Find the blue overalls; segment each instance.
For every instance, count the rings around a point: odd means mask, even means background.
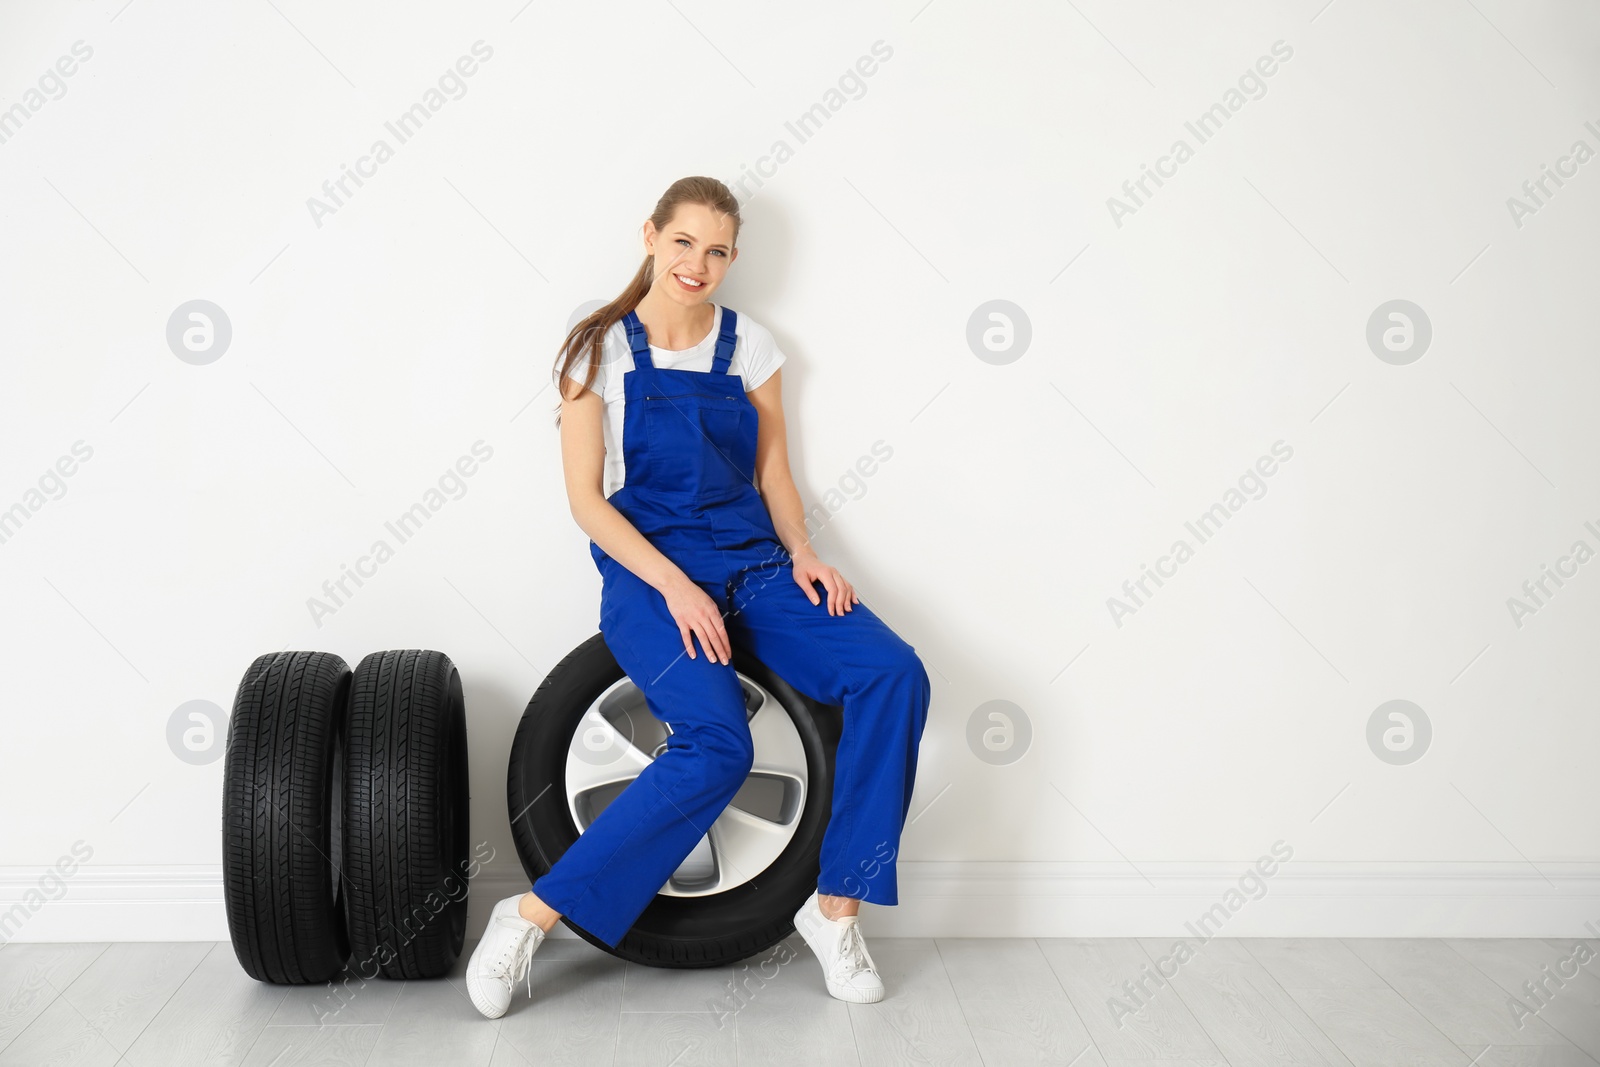
[[[842,615],[828,614],[826,588],[814,582],[821,603],[813,605],[792,576],[791,563],[754,483],[758,414],[739,377],[728,372],[736,340],[736,312],[724,307],[711,372],[653,367],[645,329],[633,310],[623,319],[636,368],[623,377],[625,483],[608,498],[645,537],[717,603],[732,647],[747,650],[801,693],[842,710],[831,811],[820,854],[819,891],[885,905],[898,904],[895,862],[913,788],[919,744],[931,698],[930,681],[916,652],[861,602]],[[616,661],[644,694],[649,711],[672,728],[665,749],[599,815],[531,888],[544,902],[614,948],[741,788],[754,762],[744,697],[732,665],[715,663],[692,634],[697,656],[690,658],[662,594],[590,542],[602,580],[600,630]]]

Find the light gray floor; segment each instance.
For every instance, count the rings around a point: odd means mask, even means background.
[[[1096,1067],[1483,1065],[1487,1067],[1596,1067],[1600,1052],[1600,959],[1558,985],[1549,976],[1577,942],[1526,940],[1213,939],[1173,967],[1171,939],[872,939],[868,944],[889,991],[878,1005],[845,1005],[826,996],[819,964],[796,935],[741,965],[709,971],[669,971],[623,963],[580,940],[547,939],[534,958],[531,1001],[523,984],[504,1019],[484,1020],[471,1006],[461,981],[473,940],[446,980],[393,982],[350,975],[340,987],[279,987],[253,982],[240,968],[229,943],[8,944],[0,952],[0,1066],[291,1067],[295,1064],[491,1067],[733,1064],[756,1065],[1051,1064]],[[1538,1012],[1518,1027],[1510,1009],[1512,993]],[[1540,1007],[1522,987],[1543,977],[1550,995]],[[1114,996],[1139,1009],[1120,1020],[1111,1011]],[[1143,979],[1145,991],[1137,1005],[1123,986]],[[1151,979],[1161,958],[1170,982]]]

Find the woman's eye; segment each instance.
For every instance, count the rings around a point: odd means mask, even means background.
[[[721,257],[726,257],[726,252],[720,249],[712,249],[713,253]],[[691,242],[687,239],[680,238],[676,240],[680,243],[688,245]]]

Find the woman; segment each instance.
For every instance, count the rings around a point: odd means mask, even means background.
[[[843,710],[830,821],[823,840],[818,886],[795,915],[796,928],[821,961],[829,994],[858,1004],[881,1000],[885,991],[859,931],[859,901],[898,904],[894,859],[909,803],[931,693],[927,674],[913,649],[869,610],[838,571],[820,560],[808,540],[802,503],[789,470],[780,390],[783,356],[764,327],[711,300],[738,254],[739,206],[723,182],[688,176],[667,189],[643,229],[646,259],[627,291],[571,330],[560,355],[562,452],[569,503],[602,577],[600,628],[611,653],[671,729],[666,750],[617,796],[527,893],[497,902],[467,970],[473,1003],[490,1018],[502,1016],[544,936],[561,916],[614,947],[743,785],[754,758],[744,699],[730,658],[737,642],[801,693]]]

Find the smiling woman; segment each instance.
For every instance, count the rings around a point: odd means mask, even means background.
[[[821,961],[829,994],[856,1004],[881,1000],[885,991],[858,928],[859,901],[898,904],[895,865],[931,696],[928,675],[914,649],[870,610],[840,573],[817,558],[788,462],[778,349],[752,319],[711,300],[738,254],[739,204],[715,178],[689,177],[672,184],[642,228],[647,257],[627,290],[569,331],[555,369],[562,391],[560,427],[568,510],[591,538],[590,553],[601,575],[600,647],[586,646],[593,670],[562,670],[563,697],[531,703],[512,758],[508,796],[520,853],[535,879],[529,892],[499,901],[465,975],[473,1003],[489,1018],[502,1015],[545,934],[559,920],[622,958],[664,966],[712,966],[760,952],[797,929]],[[819,743],[837,708],[841,723],[831,770]],[[552,791],[569,796],[569,811],[528,801]],[[805,697],[786,712],[782,693]]]

